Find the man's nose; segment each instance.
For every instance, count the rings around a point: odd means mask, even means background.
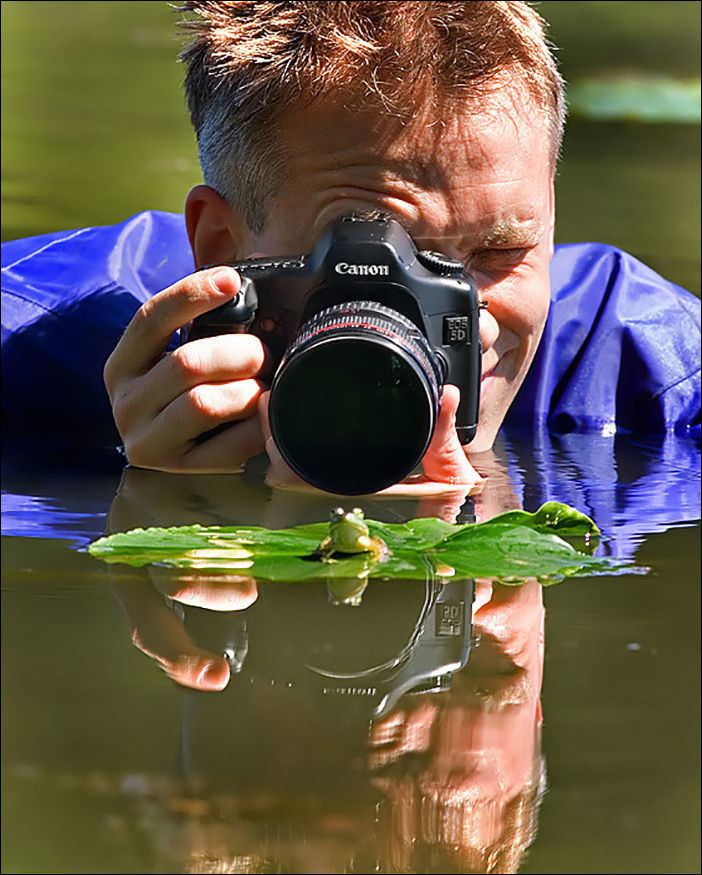
[[[485,352],[491,348],[495,343],[499,333],[499,325],[495,317],[488,309],[480,309],[479,328],[482,346],[482,351]]]

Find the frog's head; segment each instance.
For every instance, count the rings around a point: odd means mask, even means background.
[[[364,513],[359,507],[347,512],[341,507],[337,507],[331,514],[330,531],[334,548],[341,552],[358,552],[366,548],[359,544],[359,539],[368,537],[369,531],[364,519]]]
[[[339,525],[358,526],[365,527],[364,514],[363,510],[357,507],[347,512],[341,507],[337,507],[331,512],[330,516],[332,525]]]

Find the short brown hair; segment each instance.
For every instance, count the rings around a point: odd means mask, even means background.
[[[287,107],[333,93],[352,92],[380,100],[389,113],[401,118],[410,114],[414,105],[427,99],[463,101],[486,92],[506,72],[517,76],[544,113],[550,130],[554,164],[559,151],[565,113],[563,84],[545,38],[543,20],[528,3],[497,0],[470,0],[466,2],[427,2],[423,0],[339,0],[332,2],[269,2],[193,0],[182,5],[184,27],[195,36],[180,56],[187,68],[185,88],[205,181],[241,211],[254,233],[263,229],[268,208],[285,173],[284,155],[276,137],[276,121]]]

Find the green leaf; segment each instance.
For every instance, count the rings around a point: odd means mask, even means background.
[[[90,554],[106,562],[136,566],[161,565],[219,573],[249,574],[259,579],[297,581],[324,579],[331,581],[350,581],[369,578],[425,579],[434,575],[492,578],[508,583],[520,583],[534,576],[547,586],[570,576],[612,572],[623,566],[611,560],[590,555],[600,531],[589,517],[566,505],[550,501],[534,513],[511,511],[479,524],[453,525],[434,518],[416,519],[399,525],[366,520],[371,536],[383,538],[390,552],[383,561],[376,561],[370,553],[343,554],[324,562],[316,555],[316,547],[329,531],[328,522],[277,530],[256,527],[188,526],[182,527],[138,529],[101,538],[88,547]],[[566,538],[583,541],[586,551],[576,549]]]
[[[608,571],[612,566],[610,560],[594,557],[578,551],[557,535],[543,533],[537,529],[521,526],[482,524],[458,534],[436,549],[436,555],[446,564],[455,568],[456,574],[465,577],[482,577],[513,578],[521,581],[526,578],[557,575],[570,576],[576,573],[587,573]]]
[[[600,532],[592,519],[568,505],[552,501],[544,504],[534,513],[530,513],[520,510],[507,512],[493,518],[479,525],[483,526],[506,525],[514,525],[527,526],[548,533],[558,532],[559,534],[599,536]]]

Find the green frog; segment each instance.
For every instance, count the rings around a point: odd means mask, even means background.
[[[329,535],[322,540],[318,546],[316,553],[325,562],[335,561],[332,557],[336,553],[351,554],[369,552],[376,561],[382,560],[389,552],[386,543],[379,537],[371,537],[361,509],[355,508],[349,512],[344,511],[340,506],[331,512]]]

